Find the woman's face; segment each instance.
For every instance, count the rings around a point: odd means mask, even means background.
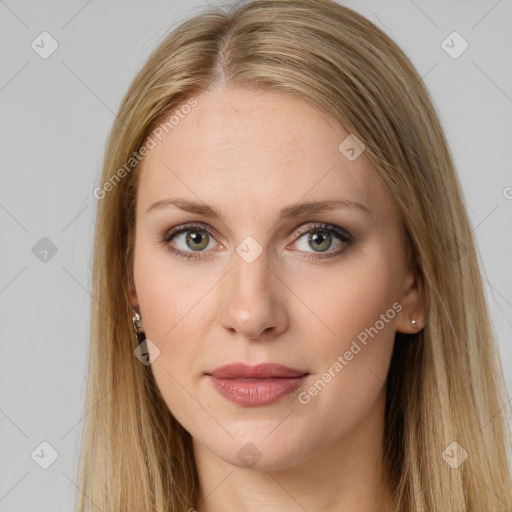
[[[231,465],[281,469],[290,468],[348,441],[356,431],[369,433],[382,426],[386,379],[396,331],[415,332],[410,326],[411,318],[422,324],[416,281],[407,267],[404,243],[391,199],[363,151],[326,113],[286,91],[229,90],[202,93],[163,130],[159,129],[143,162],[137,199],[132,305],[140,311],[146,336],[160,351],[150,366],[168,408],[201,447]],[[297,376],[243,375],[237,372],[216,381],[210,374],[227,363],[277,363],[298,370]],[[342,201],[329,209],[299,207],[307,203]]]

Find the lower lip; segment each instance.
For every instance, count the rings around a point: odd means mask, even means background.
[[[248,406],[258,406],[267,405],[275,402],[295,391],[300,387],[307,375],[289,378],[248,379],[218,378],[209,375],[208,377],[219,393],[236,404]]]

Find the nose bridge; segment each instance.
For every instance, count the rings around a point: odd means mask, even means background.
[[[238,301],[242,305],[250,306],[253,311],[272,299],[269,285],[269,281],[272,274],[268,267],[269,263],[268,252],[262,248],[259,254],[255,253],[255,247],[243,242],[237,249],[237,253],[233,255],[233,263],[234,267],[230,275],[230,295]]]
[[[238,233],[239,240],[238,244],[234,247],[233,259],[234,269],[230,274],[233,281],[232,286],[236,288],[236,292],[244,296],[246,291],[249,295],[263,291],[268,284],[269,277],[272,275],[270,271],[267,267],[270,262],[268,245],[271,241],[263,229],[261,229],[261,225],[266,225],[263,212],[252,211],[243,209],[238,212],[238,220],[244,227],[244,231]]]
[[[226,329],[237,331],[242,336],[249,338],[255,338],[261,335],[267,329],[272,328],[276,331],[280,331],[285,322],[285,315],[278,296],[280,293],[274,285],[273,272],[268,268],[270,265],[268,253],[263,247],[254,240],[246,239],[239,244],[233,257],[233,267],[227,276],[228,283],[224,290],[225,296],[222,302],[221,322]]]

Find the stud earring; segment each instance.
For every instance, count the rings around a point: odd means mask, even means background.
[[[146,338],[145,335],[142,325],[141,320],[141,316],[137,313],[135,313],[135,315],[132,319],[134,329],[136,333],[137,338],[139,342],[140,343],[144,342]]]
[[[416,320],[412,320],[411,323],[413,327],[416,327]]]

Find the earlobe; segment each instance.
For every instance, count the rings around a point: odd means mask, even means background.
[[[423,282],[419,274],[412,269],[410,269],[407,274],[404,284],[403,293],[399,301],[402,306],[400,313],[397,316],[395,327],[397,332],[409,334],[414,334],[425,328],[426,308]]]

